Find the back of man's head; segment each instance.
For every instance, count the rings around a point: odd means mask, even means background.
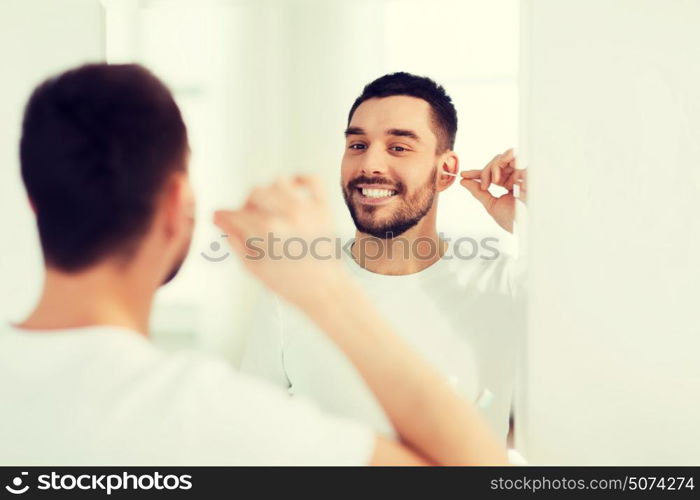
[[[25,111],[20,149],[22,177],[37,217],[38,229],[46,265],[67,272],[76,272],[91,266],[106,257],[120,255],[127,257],[134,251],[153,218],[157,197],[170,175],[185,170],[188,147],[187,132],[179,110],[168,89],[149,71],[138,65],[117,65],[93,64],[71,70],[46,81],[33,92]]]

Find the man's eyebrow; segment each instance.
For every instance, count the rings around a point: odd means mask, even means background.
[[[345,130],[344,135],[347,137],[351,135],[366,135],[365,131],[362,128],[358,127],[349,127]]]
[[[386,130],[385,134],[391,136],[406,137],[412,139],[416,141],[420,141],[419,135],[415,132],[411,130],[407,129],[402,129],[395,128]],[[363,128],[357,127],[348,127],[345,131],[345,136],[347,137],[353,135],[367,135]]]
[[[387,135],[403,137],[407,137],[417,141],[420,141],[418,134],[411,130],[405,129],[390,129],[386,131]]]

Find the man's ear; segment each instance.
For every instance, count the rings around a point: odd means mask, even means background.
[[[165,222],[165,229],[168,237],[178,236],[183,233],[188,235],[194,222],[194,198],[188,176],[186,172],[178,172],[173,174],[166,184],[162,199]]]
[[[438,164],[438,175],[437,190],[440,192],[446,189],[453,184],[459,171],[459,161],[458,156],[454,152],[450,150],[441,155]],[[450,175],[444,172],[449,172],[455,175]]]

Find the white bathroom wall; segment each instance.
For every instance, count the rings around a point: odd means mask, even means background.
[[[534,464],[698,464],[700,437],[700,328],[696,309],[700,291],[700,91],[700,2],[649,0],[529,0],[522,3],[522,68],[520,160],[530,168],[530,262],[531,288],[527,361],[523,371],[526,384],[518,420],[520,447]]]
[[[18,153],[21,121],[24,106],[33,88],[51,74],[85,62],[96,62],[104,59],[104,14],[99,0],[3,0],[0,6],[0,59],[2,66],[0,77],[1,86],[0,99],[0,229],[0,321],[16,321],[23,318],[38,298],[43,272],[40,249],[34,221],[21,181]]]

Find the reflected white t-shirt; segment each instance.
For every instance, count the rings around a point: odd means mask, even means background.
[[[346,264],[370,300],[398,334],[406,341],[449,381],[462,396],[475,404],[504,443],[508,434],[516,371],[516,354],[525,328],[522,298],[523,266],[513,258],[501,253],[493,260],[473,255],[472,249],[451,246],[442,259],[418,273],[398,276],[376,274],[366,270],[346,256]],[[242,364],[242,370],[266,379],[287,390],[292,395],[313,399],[326,411],[362,422],[379,432],[394,438],[396,434],[384,411],[359,373],[342,351],[299,311],[271,295],[264,294],[255,318]]]
[[[157,349],[143,336],[131,330],[105,326],[61,330],[29,331],[7,326],[0,330],[0,465],[303,465],[361,465],[370,463],[375,441],[374,433],[366,427],[346,419],[326,415],[308,402],[292,401],[284,391],[235,371],[224,362],[195,353],[168,354]]]

